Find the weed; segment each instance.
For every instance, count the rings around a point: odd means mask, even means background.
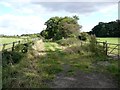
[[[70,76],[74,75],[75,74],[75,70],[74,69],[70,69],[69,71],[68,69],[67,75]]]

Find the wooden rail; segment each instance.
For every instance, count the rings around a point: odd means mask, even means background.
[[[118,57],[119,60],[120,58],[120,44],[108,43],[106,42],[108,41],[104,42],[98,42],[97,40],[96,44],[100,44],[103,48],[103,52],[104,51],[106,55],[109,55],[107,56],[113,55]]]
[[[20,40],[18,41],[13,42],[2,44],[0,44],[0,47],[2,47],[2,50],[0,51],[9,50],[11,49],[13,52],[14,50],[16,45],[19,44],[24,44],[29,42],[26,40]],[[38,38],[34,38],[32,39],[31,40],[31,41],[40,40]],[[7,46],[11,45],[10,47],[6,48]]]

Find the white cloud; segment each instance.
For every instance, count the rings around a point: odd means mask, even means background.
[[[33,0],[0,0],[1,2],[5,2],[14,3],[29,3]]]
[[[6,22],[8,22],[10,22],[6,27],[2,26],[0,28],[0,34],[5,34],[5,33],[13,35],[15,34],[30,33],[38,33],[43,30],[44,27],[45,29],[44,23],[44,19],[43,21],[40,17],[36,16],[26,16],[28,17],[24,16],[16,16],[8,14],[8,15],[1,16],[0,19],[0,23],[1,21],[3,25],[5,24],[6,26]],[[6,21],[5,23],[4,21],[6,20]]]
[[[44,29],[45,28],[44,23],[46,18],[49,19],[50,17],[57,16],[66,16],[64,15],[71,16],[76,15],[80,16],[80,11],[83,12],[88,12],[87,10],[89,10],[89,11],[88,16],[92,16],[91,13],[90,14],[91,10],[93,12],[92,14],[94,14],[94,12],[99,12],[105,15],[112,15],[110,13],[116,9],[116,5],[112,4],[107,6],[105,5],[99,4],[89,5],[88,1],[88,0],[81,1],[81,0],[62,0],[63,1],[59,0],[57,1],[64,2],[84,2],[88,3],[88,5],[82,5],[81,3],[81,7],[77,8],[76,3],[72,8],[68,7],[67,9],[65,4],[65,8],[61,6],[59,8],[61,10],[50,10],[50,8],[44,7],[40,4],[33,4],[33,2],[40,3],[38,2],[42,2],[42,0],[7,0],[9,1],[2,0],[2,2],[0,2],[1,3],[5,6],[11,8],[12,8],[12,14],[7,14],[0,16],[0,34],[9,34],[13,35],[14,34],[31,33],[37,33]],[[86,20],[86,22],[84,23],[79,23],[83,25],[82,31],[88,31],[94,27],[97,23],[91,23],[91,21]],[[89,2],[112,2],[114,1],[112,0],[97,0],[93,0]],[[98,8],[99,6],[99,10],[98,11],[93,8]],[[84,13],[83,16],[83,17],[87,17]],[[55,9],[57,9],[56,7],[52,7]],[[77,9],[80,9],[78,13]],[[116,0],[113,2],[117,2],[117,0]],[[77,12],[72,12],[75,10]],[[71,9],[69,12],[68,9]],[[53,0],[55,3],[57,0],[56,1]],[[52,0],[48,1],[50,2]],[[75,7],[76,5],[76,8],[74,8]],[[78,6],[80,6],[79,4]],[[62,7],[62,11],[61,9]],[[66,11],[65,9],[66,7]],[[109,14],[107,13],[109,12]],[[82,20],[81,22],[83,22]],[[91,9],[92,7],[92,10]]]
[[[103,8],[105,9],[102,8],[98,11],[104,14],[107,14],[109,12],[114,11],[118,9],[118,4],[114,4],[112,5],[111,5],[107,7]]]
[[[120,0],[32,0],[30,1],[37,2],[118,2]]]
[[[11,4],[7,2],[0,2],[2,4],[7,7],[11,7]]]

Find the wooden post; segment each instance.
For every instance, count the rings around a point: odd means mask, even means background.
[[[3,44],[2,52],[3,50],[4,52],[5,46],[7,44]]]
[[[120,51],[120,44],[118,44],[118,60],[120,59],[120,55],[119,57]]]
[[[18,44],[20,44],[20,41],[18,41]]]
[[[97,40],[96,42],[96,46],[98,44]]]
[[[12,51],[14,51],[15,42],[13,42]]]
[[[108,47],[107,40],[105,43],[105,52],[107,56]]]
[[[105,51],[105,42],[103,42],[103,48]]]
[[[82,46],[82,40],[81,42],[81,48]]]

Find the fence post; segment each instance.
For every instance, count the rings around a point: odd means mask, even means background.
[[[2,52],[5,48],[5,45],[7,44],[3,44]]]
[[[120,44],[118,44],[118,61],[120,57],[120,55],[119,57],[120,51]]]
[[[98,44],[97,40],[96,42],[96,46]]]
[[[20,44],[20,41],[18,41],[18,44]]]
[[[13,42],[12,51],[14,51],[15,42]]]
[[[82,40],[81,42],[81,48],[82,46]]]
[[[105,52],[107,56],[108,47],[107,40],[105,43]]]
[[[105,51],[105,42],[103,42],[103,48]]]

